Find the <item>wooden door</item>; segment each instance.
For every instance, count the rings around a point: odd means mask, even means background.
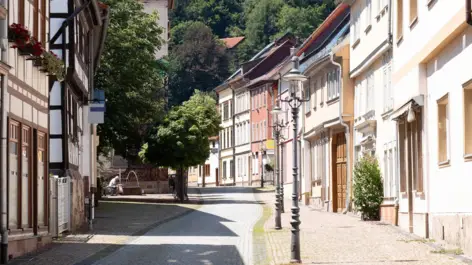
[[[346,206],[346,192],[347,186],[346,184],[347,168],[346,141],[344,133],[339,133],[334,136],[333,149],[333,185],[335,189],[333,194],[335,198],[332,200],[336,200],[333,204],[333,210],[338,212],[342,212]]]
[[[218,173],[218,168],[215,168],[215,186],[219,186],[219,173],[218,175],[219,171]]]

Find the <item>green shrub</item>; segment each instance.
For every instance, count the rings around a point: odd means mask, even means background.
[[[378,220],[380,216],[380,206],[383,200],[383,183],[379,166],[376,158],[370,156],[366,156],[356,163],[354,170],[354,182],[353,186],[354,204],[357,210],[361,211],[363,220]]]

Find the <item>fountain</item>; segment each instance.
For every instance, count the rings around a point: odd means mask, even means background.
[[[124,180],[123,189],[123,195],[143,195],[144,193],[143,189],[140,188],[138,177],[135,171],[134,170],[130,170],[127,175],[126,178],[122,179]],[[130,183],[130,179],[129,179],[131,172],[134,175],[136,182],[137,185],[133,186],[134,185],[129,185]],[[120,182],[122,182],[121,179],[121,175],[120,178]]]

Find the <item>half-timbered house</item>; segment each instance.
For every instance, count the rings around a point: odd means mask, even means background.
[[[51,96],[49,104],[50,116],[50,168],[51,174],[61,177],[70,177],[72,181],[72,194],[70,229],[75,230],[85,224],[87,215],[85,204],[85,198],[95,183],[96,174],[95,163],[97,140],[96,133],[96,124],[89,121],[89,104],[93,101],[94,89],[93,76],[97,69],[101,53],[103,49],[108,21],[108,7],[97,0],[57,0],[51,2],[50,13],[50,48],[65,64],[66,71],[64,80],[51,78],[49,85],[51,90]],[[90,220],[93,214],[89,214]]]
[[[49,0],[10,0],[1,2],[0,38],[2,42],[2,47],[0,69],[2,91],[1,96],[2,123],[1,128],[1,161],[2,199],[0,200],[2,216],[1,226],[2,230],[2,262],[9,258],[21,255],[34,250],[50,241],[48,230],[48,165],[47,161],[48,153],[48,102],[49,96],[48,77],[51,73],[45,65],[45,56],[50,55],[46,41],[48,30],[48,14]]]

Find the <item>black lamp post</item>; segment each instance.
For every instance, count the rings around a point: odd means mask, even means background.
[[[278,114],[283,113],[279,105],[277,104],[272,111],[273,117],[273,123],[272,127],[274,131],[275,141],[275,161],[276,183],[276,199],[275,206],[276,210],[275,223],[275,229],[279,230],[282,229],[281,220],[281,215],[283,204],[283,198],[281,194],[281,184],[279,156],[279,145],[281,130],[285,127],[282,123],[278,121]]]
[[[293,66],[292,70],[284,76],[284,80],[290,82],[290,98],[281,101],[288,102],[291,108],[293,124],[293,140],[292,144],[293,148],[293,184],[291,216],[291,222],[292,227],[291,231],[292,235],[291,240],[291,263],[301,263],[299,226],[300,226],[299,214],[298,197],[299,192],[298,189],[298,158],[297,143],[298,133],[297,135],[298,127],[298,111],[302,103],[306,101],[303,97],[302,82],[306,81],[307,77],[302,74],[298,69],[298,57],[293,55],[292,60]],[[294,54],[294,48],[292,48],[292,54]]]

